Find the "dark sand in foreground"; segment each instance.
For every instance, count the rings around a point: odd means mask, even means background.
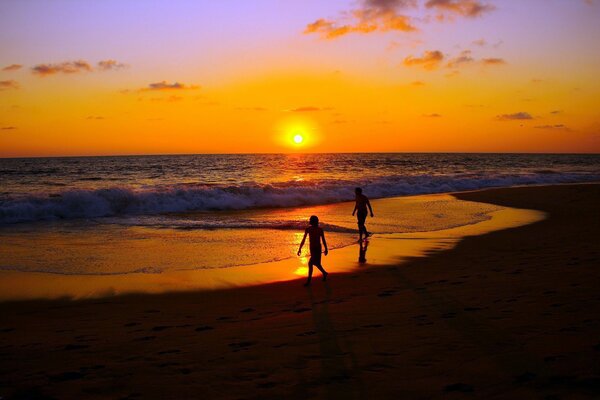
[[[329,283],[323,284],[318,273],[310,290],[297,281],[230,290],[159,295],[135,295],[80,301],[37,301],[0,303],[0,398],[115,399],[304,398],[504,398],[511,399],[600,398],[600,211],[600,185],[555,186],[499,189],[457,194],[460,199],[547,211],[550,218],[531,225],[464,239],[457,247],[395,266],[366,266],[362,272],[332,275]]]

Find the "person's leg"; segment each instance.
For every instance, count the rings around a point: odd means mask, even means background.
[[[362,240],[363,230],[363,223],[360,215],[358,215],[358,222],[357,220],[359,235],[359,241]]]
[[[309,260],[308,267],[308,277],[306,283],[303,285],[306,286],[310,285],[311,280],[313,271],[313,261],[311,260]]]
[[[366,218],[366,214],[363,214],[362,212],[358,214],[359,237],[362,240],[363,233],[364,234],[366,239],[367,235],[367,231],[365,225]]]
[[[328,274],[324,269],[320,263],[314,265],[319,269],[323,276],[323,281],[325,281],[327,277]]]

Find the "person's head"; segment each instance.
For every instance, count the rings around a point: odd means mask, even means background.
[[[317,227],[319,223],[319,220],[317,216],[314,215],[310,217],[309,220],[310,225]]]
[[[362,194],[362,188],[358,187],[356,187],[355,190],[355,194],[358,195]]]

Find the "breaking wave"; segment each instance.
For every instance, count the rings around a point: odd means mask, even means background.
[[[355,186],[362,186],[371,198],[376,198],[461,191],[495,187],[523,185],[587,182],[600,180],[600,174],[578,173],[549,173],[545,170],[534,173],[522,174],[471,174],[437,175],[429,174],[405,176],[401,175],[384,177],[368,180],[342,180],[292,181],[268,184],[249,183],[226,185],[183,184],[137,189],[118,187],[90,190],[67,190],[57,193],[0,198],[0,225],[47,220],[125,216],[154,215],[165,213],[220,210],[238,210],[255,208],[284,207],[324,204],[353,200]]]

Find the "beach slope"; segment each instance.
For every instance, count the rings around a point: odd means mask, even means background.
[[[596,398],[600,397],[600,212],[600,184],[495,189],[455,194],[459,199],[544,211],[549,217],[533,224],[466,238],[451,250],[440,251],[396,265],[380,266],[367,265],[360,272],[335,275],[324,285],[316,275],[312,288],[302,288],[301,280],[228,290],[150,295],[131,295],[77,301],[63,300],[0,303],[0,398],[98,398],[156,399],[163,398],[463,398]]]

